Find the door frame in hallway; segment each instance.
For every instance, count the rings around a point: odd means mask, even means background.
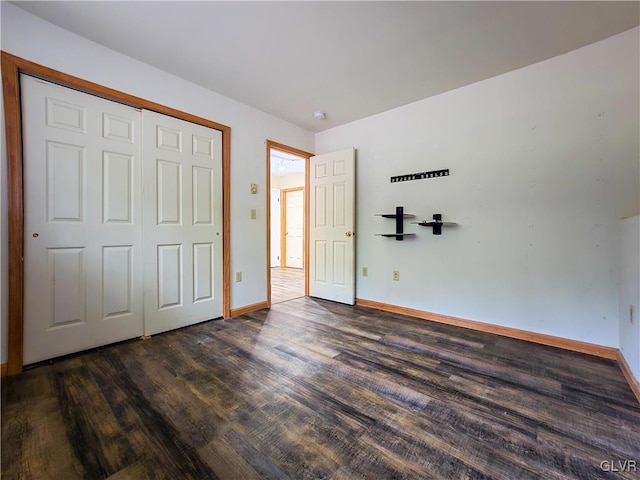
[[[8,266],[9,270],[8,303],[9,314],[8,331],[8,350],[7,375],[14,375],[22,372],[23,360],[24,313],[24,197],[21,104],[19,74],[23,73],[34,76],[78,90],[133,107],[153,111],[217,130],[222,131],[223,229],[223,315],[227,319],[230,315],[230,148],[231,130],[228,126],[125,93],[52,69],[2,51],[1,62],[7,157],[8,221]]]
[[[266,147],[266,186],[265,190],[266,194],[266,230],[266,257],[267,287],[267,306],[271,307],[271,200],[271,151],[272,149],[300,157],[304,159],[305,163],[304,213],[304,246],[303,265],[305,269],[305,296],[308,296],[309,292],[308,260],[309,252],[308,234],[309,228],[309,192],[306,186],[309,182],[309,171],[310,159],[314,154],[276,142],[267,139],[265,143]]]

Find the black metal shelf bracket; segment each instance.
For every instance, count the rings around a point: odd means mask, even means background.
[[[433,214],[433,221],[427,221],[425,220],[421,222],[412,222],[422,226],[429,227],[433,227],[433,235],[442,235],[442,227],[450,227],[458,225],[454,222],[442,222],[442,214]]]
[[[405,214],[403,206],[397,206],[395,214],[377,214],[377,216],[381,216],[384,218],[391,218],[395,219],[396,229],[395,233],[383,234],[376,234],[377,236],[390,237],[394,237],[398,241],[403,241],[405,237],[415,236],[415,233],[404,233],[403,227],[405,218],[414,218],[416,215],[409,214]]]

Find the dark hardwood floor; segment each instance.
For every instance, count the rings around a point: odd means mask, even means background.
[[[271,270],[271,301],[272,305],[304,296],[305,294],[305,287],[304,270],[299,268],[283,267],[273,267]]]
[[[229,320],[209,322],[143,340],[131,341],[38,366],[2,382],[2,479],[310,479],[549,479],[640,478],[629,461],[640,462],[640,406],[615,362],[470,330],[307,298],[301,298]]]

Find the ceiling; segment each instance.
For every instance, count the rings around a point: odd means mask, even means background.
[[[270,172],[272,176],[280,177],[295,174],[305,173],[306,162],[304,158],[300,157],[272,148],[270,151]]]
[[[640,23],[639,2],[400,2],[188,2],[184,1],[134,2],[29,1],[13,3],[27,11],[102,45],[315,132],[347,123],[553,57],[635,27]],[[326,112],[326,120],[317,120],[312,115],[317,109]]]

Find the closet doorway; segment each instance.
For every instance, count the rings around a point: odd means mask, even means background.
[[[222,124],[96,84],[20,58],[1,51],[3,96],[6,132],[9,236],[8,255],[9,283],[8,292],[7,375],[15,375],[22,371],[24,357],[25,311],[25,238],[45,240],[40,231],[25,231],[26,188],[23,155],[23,135],[20,86],[20,74],[26,74],[131,107],[159,113],[198,125],[211,128],[221,133],[222,151],[222,229],[220,233],[222,252],[222,313],[225,318],[230,317],[230,273],[229,248],[230,212],[229,208],[230,188],[230,128]],[[138,256],[131,256],[126,241],[120,239],[103,251],[102,260],[108,257],[109,265],[116,266],[105,273],[103,287],[107,287],[107,302],[98,302],[109,308],[108,314],[120,320],[121,305],[126,305],[128,284],[117,279],[134,267]],[[52,157],[46,170],[50,180],[60,185],[70,171],[72,179],[75,165],[76,185],[81,185],[82,198],[88,199],[104,189],[100,181],[90,189],[83,162],[78,160],[84,151],[72,141],[59,141],[69,145],[53,152],[60,155]],[[89,218],[83,209],[78,211],[78,200],[71,190],[47,188],[45,193],[53,209],[42,210],[40,214],[52,216],[61,223],[73,223],[73,213],[77,218]],[[102,221],[105,215],[111,220],[122,220],[130,210],[124,196],[116,193],[127,191],[126,182],[118,181],[118,189],[109,191],[109,200],[96,215]],[[52,102],[47,105],[58,112],[59,126],[74,127],[74,122],[85,118],[84,109],[74,109],[76,102]],[[102,164],[113,168],[107,170],[108,175],[126,170],[128,152],[123,154],[107,149],[106,162],[103,154]],[[117,137],[126,134],[125,122],[118,122],[120,115],[112,116],[101,117],[113,123],[107,130]],[[65,254],[75,258],[77,266],[84,263],[84,255],[78,251],[79,247],[76,243],[64,251],[58,250],[50,255]],[[73,276],[74,263],[61,261],[57,265],[63,275]],[[61,309],[56,312],[60,319],[65,312],[73,312],[78,310],[67,308],[68,304],[58,302]],[[203,283],[199,268],[197,277],[199,284],[197,301],[202,300]],[[56,291],[68,299],[77,293],[72,288]],[[207,258],[202,248],[196,248],[200,266]],[[62,322],[61,329],[80,322]],[[114,222],[116,227],[127,227],[126,222]],[[54,117],[45,115],[45,124],[47,118],[55,123]],[[184,180],[190,179],[193,175],[183,175]],[[52,260],[65,260],[60,255]],[[52,149],[59,144],[49,142]],[[172,293],[168,288],[163,293]],[[200,143],[196,142],[200,153]],[[196,175],[198,180],[204,175]],[[165,260],[172,260],[165,255]]]
[[[163,332],[222,316],[222,132],[148,110],[141,110],[27,75],[21,75],[25,238],[24,364],[29,364],[131,338]]]
[[[267,142],[268,182],[269,187],[268,200],[268,296],[269,305],[279,303],[307,295],[308,289],[306,270],[307,266],[308,250],[306,237],[307,227],[307,213],[308,197],[306,192],[308,160],[311,154],[272,142]]]

